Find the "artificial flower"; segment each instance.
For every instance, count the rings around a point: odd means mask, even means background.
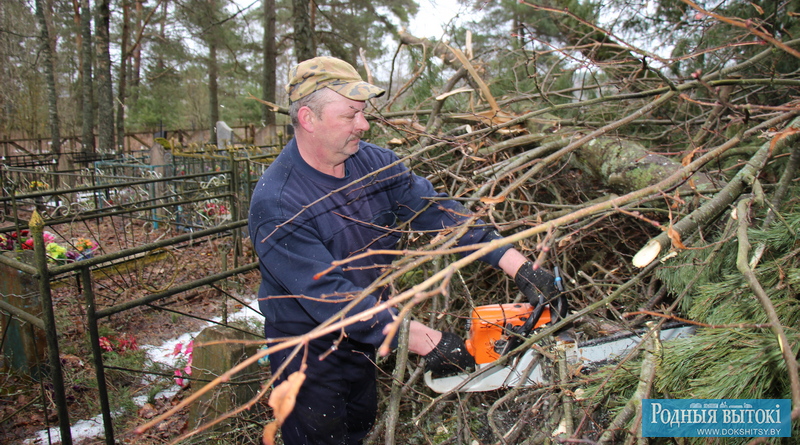
[[[81,253],[85,253],[94,251],[97,247],[94,242],[86,238],[78,238],[74,244],[76,250]]]
[[[48,257],[52,259],[57,260],[67,259],[67,249],[55,242],[52,242],[46,245],[46,250]]]

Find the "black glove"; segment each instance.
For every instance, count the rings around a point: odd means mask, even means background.
[[[568,308],[566,297],[562,295],[556,284],[556,277],[548,271],[541,268],[533,269],[533,262],[527,261],[518,270],[514,279],[516,284],[520,290],[528,299],[531,305],[535,307],[541,302],[549,304],[553,310],[551,314],[556,322],[558,318],[563,318],[567,316]]]
[[[442,338],[433,350],[424,356],[426,361],[425,366],[425,371],[431,371],[434,378],[442,377],[459,373],[467,373],[474,369],[476,365],[474,358],[467,350],[465,343],[460,337],[453,333],[449,332],[442,332]]]

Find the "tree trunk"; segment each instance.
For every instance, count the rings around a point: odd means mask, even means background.
[[[110,0],[96,0],[96,36],[98,64],[96,73],[98,93],[98,137],[99,149],[112,151],[114,147],[114,127],[113,96],[111,75],[110,44],[110,13],[109,6]]]
[[[87,153],[92,153],[95,151],[94,128],[94,100],[92,75],[93,71],[93,59],[91,28],[91,15],[90,0],[81,0],[81,25],[82,43],[80,51],[82,55],[81,59],[82,119],[82,136],[81,140],[82,152]]]
[[[262,100],[275,104],[276,96],[276,82],[277,52],[275,39],[276,25],[275,0],[263,0],[262,3],[264,18],[263,55]],[[263,125],[268,126],[274,125],[276,122],[275,112],[266,104],[262,104],[262,117]]]
[[[81,0],[72,0],[73,12],[73,23],[75,31],[75,51],[77,58],[77,74],[78,78],[76,84],[78,90],[74,98],[75,102],[76,120],[77,118],[78,123],[82,123],[83,107],[82,93],[83,77],[82,69],[83,65],[83,55],[82,50],[83,40],[82,31]]]
[[[293,0],[294,32],[294,48],[298,63],[316,56],[316,50],[314,43],[313,27],[311,21],[309,9],[309,0]]]
[[[575,160],[579,167],[603,182],[607,186],[621,193],[627,193],[647,187],[668,177],[683,167],[680,163],[660,154],[649,152],[641,145],[633,141],[601,137],[591,141],[575,152]],[[706,173],[698,172],[688,181],[681,186],[681,190],[689,191],[695,188],[701,192],[713,189],[718,185]]]
[[[138,100],[138,92],[140,83],[141,61],[141,45],[139,42],[135,47],[132,54],[133,60],[131,74],[130,78],[131,80],[132,94],[131,98],[134,105]],[[139,30],[144,26],[142,21],[143,13],[143,1],[139,0],[135,0],[136,29]],[[165,0],[164,3],[164,12],[166,16],[166,7],[167,1]],[[163,38],[163,25],[164,21],[162,20],[161,38]]]
[[[123,0],[121,4],[123,12],[122,34],[120,40],[120,61],[118,79],[116,125],[117,145],[117,152],[124,152],[125,131],[124,127],[127,77],[128,79],[128,60],[130,56],[128,48],[130,36],[130,4],[128,0]]]
[[[8,122],[11,112],[5,107],[0,107],[0,136],[4,139],[7,137],[5,133],[9,127]],[[11,78],[9,66],[8,62],[5,60],[0,60],[0,79]],[[0,23],[4,25],[7,21],[8,12],[5,3],[0,3]],[[5,88],[0,87],[0,103],[8,103],[10,98],[8,92]],[[0,51],[3,51],[10,46],[6,39],[0,39]]]
[[[218,83],[217,50],[216,43],[213,38],[209,43],[208,76],[209,85],[209,107],[210,127],[211,131],[210,136],[210,144],[217,144],[216,124],[219,120],[218,89]]]
[[[167,12],[167,8],[168,0],[165,0],[163,6],[163,10],[160,22],[159,33],[159,37],[160,41],[166,41],[166,30]],[[163,55],[160,51],[156,62],[157,70],[159,74],[163,72],[165,68]]]
[[[40,27],[40,45],[45,71],[48,94],[48,109],[52,143],[51,148],[52,153],[59,157],[61,152],[59,122],[57,100],[57,93],[55,77],[55,68],[53,56],[54,50],[51,40],[42,0],[35,0],[35,11]]]

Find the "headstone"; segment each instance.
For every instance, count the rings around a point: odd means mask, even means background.
[[[40,378],[45,366],[47,350],[45,332],[6,313],[0,311],[0,330],[5,336],[2,349],[3,361],[3,367],[12,369],[30,376],[36,379]],[[33,276],[0,262],[0,297],[5,302],[28,313],[41,318],[42,310],[39,295],[38,283]],[[4,255],[13,257],[28,256],[29,258],[15,258],[16,260],[29,263],[33,262],[33,251],[22,251],[20,252],[5,252]]]
[[[233,144],[235,137],[236,137],[232,129],[223,121],[219,121],[216,123],[217,141],[217,146],[220,148],[225,148],[229,145]]]
[[[192,367],[192,391],[197,391],[212,380],[256,353],[260,347],[257,343],[250,345],[239,343],[243,340],[254,341],[262,339],[255,335],[222,326],[215,326],[204,329],[194,340]],[[255,362],[228,380],[203,395],[191,405],[189,416],[189,428],[194,429],[245,403],[254,397],[262,386],[264,369]],[[230,422],[223,421],[216,426],[216,430],[224,429]]]
[[[159,143],[154,143],[151,147],[149,152],[150,164],[153,168],[153,171],[158,178],[162,178],[172,173],[167,171],[168,163],[167,158],[169,154],[165,148]],[[168,192],[168,183],[162,181],[151,184],[153,192],[155,198],[159,199],[158,204],[164,204],[162,200]],[[154,228],[158,228],[158,221],[168,218],[164,207],[160,207],[154,211],[155,219]]]

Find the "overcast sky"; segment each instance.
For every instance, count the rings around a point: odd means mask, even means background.
[[[412,20],[408,31],[416,37],[432,37],[441,38],[443,33],[443,26],[452,20],[456,23],[459,23],[468,17],[468,8],[464,6],[459,5],[457,0],[418,0],[420,9],[415,19]]]

